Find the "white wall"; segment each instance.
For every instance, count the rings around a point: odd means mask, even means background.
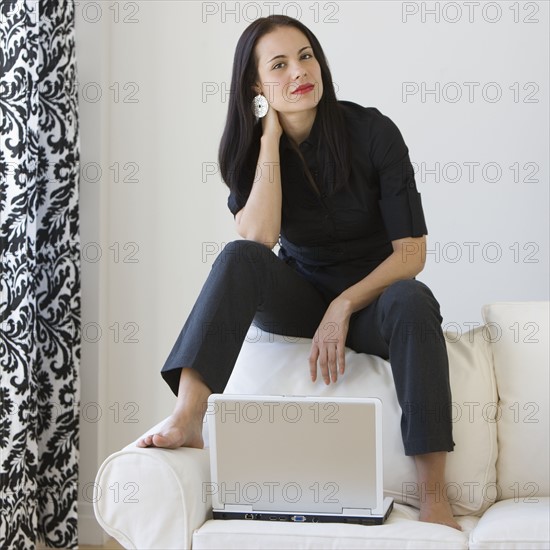
[[[103,459],[109,454],[107,450],[107,438],[108,426],[101,411],[107,395],[108,359],[109,350],[105,339],[94,342],[87,338],[82,340],[81,367],[81,400],[79,498],[78,506],[79,518],[79,542],[85,544],[102,544],[106,540],[93,515],[94,483],[95,475]],[[100,87],[108,81],[110,72],[109,43],[110,26],[107,18],[100,18],[93,24],[84,24],[81,10],[77,10],[76,31],[77,65],[80,91]],[[81,93],[79,97],[81,162],[81,167],[108,166],[111,138],[108,106],[100,102],[83,101]],[[80,194],[81,238],[85,251],[104,247],[109,237],[108,214],[108,186],[99,180],[94,183],[81,179]],[[104,262],[82,261],[82,315],[84,324],[95,323],[91,328],[107,324],[108,315],[106,291],[110,286],[108,265]]]
[[[101,461],[170,413],[174,398],[158,374],[216,256],[208,253],[237,237],[226,205],[227,189],[216,172],[217,149],[226,114],[233,52],[238,36],[253,18],[270,13],[268,2],[198,2],[157,0],[133,2],[80,2],[77,7],[82,146],[83,339],[82,394],[83,414],[81,488],[92,482]],[[420,278],[434,290],[441,304],[446,326],[467,330],[469,324],[481,321],[480,306],[491,301],[548,299],[548,156],[549,144],[548,81],[548,4],[544,2],[350,2],[280,2],[275,11],[300,18],[318,36],[328,57],[340,98],[377,107],[400,127],[415,165],[429,230],[428,265]],[[94,530],[88,495],[82,493],[82,544],[100,535]],[[438,87],[440,93],[424,95],[420,92]],[[103,176],[94,182],[98,166]],[[439,13],[425,13],[438,7]]]

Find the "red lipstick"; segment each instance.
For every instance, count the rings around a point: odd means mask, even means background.
[[[292,93],[295,94],[304,94],[309,92],[313,90],[314,89],[314,85],[310,83],[307,83],[302,85],[295,89]]]

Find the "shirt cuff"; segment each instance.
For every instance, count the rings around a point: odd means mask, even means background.
[[[407,190],[406,194],[397,196],[384,198],[379,201],[380,210],[390,240],[394,240],[409,237],[420,237],[428,234],[421,202],[421,195],[415,190]]]

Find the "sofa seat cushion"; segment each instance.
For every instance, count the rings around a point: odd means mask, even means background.
[[[397,400],[390,363],[380,357],[346,350],[346,371],[336,384],[325,385],[319,376],[315,384],[310,381],[308,359],[312,340],[301,338],[292,338],[264,332],[255,327],[251,327],[225,391],[231,394],[340,396],[338,397],[378,397],[383,402],[383,446],[384,492],[398,502],[419,507],[420,499],[425,498],[425,487],[419,487],[413,458],[404,454],[400,428],[401,410]],[[446,333],[452,394],[451,415],[455,450],[448,455],[446,485],[442,490],[451,503],[455,515],[467,515],[480,514],[493,503],[496,495],[497,426],[492,416],[496,410],[497,398],[496,388],[487,339],[480,328],[465,334]],[[434,413],[443,415],[445,410]]]
[[[521,550],[550,549],[550,500],[547,496],[529,501],[525,499],[509,499],[495,503],[487,510],[470,535],[470,550],[510,550],[514,549]]]
[[[380,526],[364,526],[333,523],[329,524],[298,524],[286,522],[253,521],[239,520],[209,520],[193,534],[193,550],[219,550],[222,540],[224,549],[244,550],[249,549],[330,549],[393,549],[397,550],[408,549],[467,549],[469,533],[476,525],[478,517],[464,516],[458,519],[463,529],[462,532],[446,526],[419,522],[417,510],[409,506],[397,504],[386,523]]]

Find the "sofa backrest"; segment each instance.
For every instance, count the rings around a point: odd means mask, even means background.
[[[390,364],[381,358],[348,350],[346,354],[346,371],[336,384],[325,386],[319,376],[315,385],[310,381],[308,360],[312,340],[301,338],[293,338],[262,332],[259,328],[251,327],[225,392],[240,394],[276,395],[363,396],[379,397],[383,403],[384,479],[384,492],[397,501],[417,506],[426,495],[425,488],[418,486],[413,457],[405,456],[400,431],[401,411],[397,399]],[[498,402],[490,347],[481,327],[471,332],[459,335],[448,333],[447,337],[453,405],[450,413],[453,423],[453,438],[457,447],[448,457],[446,486],[442,489],[451,502],[455,515],[480,514],[494,502],[496,495],[497,428],[495,418]],[[449,411],[434,411],[442,416]]]
[[[550,385],[549,328],[549,302],[512,302],[487,305],[482,309],[487,339],[492,353],[499,401],[497,425],[498,447],[497,472],[498,499],[514,499],[520,502],[536,503],[540,497],[549,497],[550,455],[549,451],[550,415],[549,401]]]

